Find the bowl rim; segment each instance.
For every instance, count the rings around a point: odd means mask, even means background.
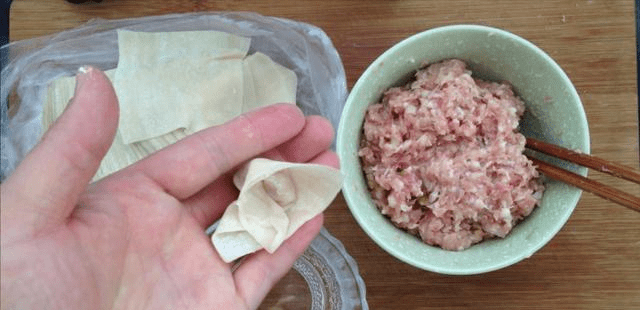
[[[505,30],[488,26],[472,24],[455,24],[432,28],[412,35],[395,44],[375,59],[366,69],[358,79],[351,90],[344,106],[337,132],[336,150],[341,162],[341,168],[344,176],[347,165],[343,164],[343,159],[347,156],[345,148],[346,142],[344,124],[350,116],[347,112],[353,104],[354,98],[351,94],[358,93],[360,88],[364,87],[364,77],[371,75],[374,70],[391,55],[416,41],[439,32],[456,31],[481,31],[501,35],[513,40],[527,48],[533,51],[551,65],[568,87],[569,96],[575,98],[578,103],[577,111],[582,122],[583,136],[579,137],[584,144],[583,152],[591,153],[589,126],[584,107],[575,87],[563,69],[543,50],[531,42],[515,34]],[[485,273],[501,269],[515,264],[531,256],[549,242],[562,228],[566,223],[575,209],[582,195],[582,191],[578,189],[576,194],[570,202],[570,207],[558,220],[546,236],[530,247],[528,251],[512,257],[484,267],[443,267],[420,260],[395,249],[384,241],[367,222],[355,209],[354,204],[358,200],[349,188],[347,182],[344,181],[342,191],[347,205],[359,226],[373,241],[387,253],[400,260],[417,268],[442,274],[455,275],[469,275]],[[587,168],[581,168],[579,174],[587,176]]]

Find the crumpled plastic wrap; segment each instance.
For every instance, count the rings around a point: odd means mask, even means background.
[[[269,56],[275,61],[295,72],[298,79],[297,104],[306,115],[321,115],[329,119],[336,129],[347,96],[346,79],[343,64],[329,37],[318,27],[300,22],[245,12],[178,14],[119,20],[93,20],[80,27],[49,36],[11,43],[0,48],[3,66],[1,74],[0,94],[2,113],[0,142],[2,146],[0,154],[0,180],[6,178],[40,139],[42,105],[49,82],[58,77],[74,75],[79,67],[89,64],[104,70],[115,68],[118,62],[117,29],[127,29],[137,31],[180,31],[213,30],[223,31],[252,38],[249,54],[259,51]]]

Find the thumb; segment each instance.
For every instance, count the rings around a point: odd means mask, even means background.
[[[97,170],[102,159],[110,147],[116,132],[119,112],[116,94],[110,81],[100,70],[90,67],[80,68],[76,81],[75,94],[65,111],[43,137],[39,144],[32,150],[2,186],[3,211],[2,218],[2,225],[5,229],[9,221],[16,222],[27,230],[26,234],[35,234],[64,222],[72,212],[81,194]]]

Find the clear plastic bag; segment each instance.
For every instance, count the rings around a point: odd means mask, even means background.
[[[48,84],[58,76],[73,76],[80,66],[89,64],[104,70],[115,68],[118,61],[118,54],[116,29],[127,29],[137,31],[163,31],[218,30],[252,38],[249,54],[259,51],[270,56],[273,60],[294,71],[298,77],[297,103],[306,115],[321,115],[329,119],[336,129],[347,96],[346,79],[342,62],[329,37],[318,27],[295,21],[243,12],[220,13],[201,13],[179,14],[132,19],[114,20],[93,20],[80,27],[49,36],[11,43],[0,48],[3,66],[1,74],[0,95],[2,99],[2,113],[0,142],[2,146],[0,154],[1,163],[0,178],[8,176],[41,136],[41,119],[42,105]],[[10,97],[18,109],[7,112]]]

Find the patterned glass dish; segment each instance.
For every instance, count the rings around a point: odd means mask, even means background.
[[[265,299],[259,309],[267,309],[271,310],[290,309],[332,310],[337,309],[368,309],[366,298],[366,291],[364,282],[359,273],[356,262],[346,251],[342,243],[330,234],[326,229],[322,228],[321,232],[313,241],[309,247],[304,253],[294,264],[293,268],[274,288]]]

